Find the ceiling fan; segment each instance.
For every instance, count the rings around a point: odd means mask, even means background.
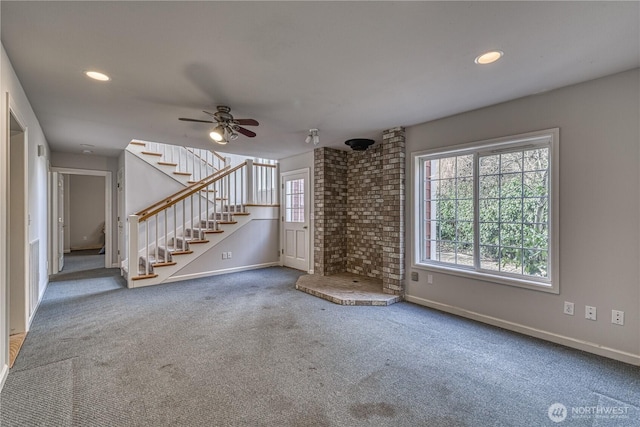
[[[243,127],[244,126],[258,126],[259,124],[255,119],[235,119],[230,113],[230,107],[226,106],[217,106],[217,111],[213,113],[206,111],[202,111],[213,118],[213,120],[203,120],[187,118],[178,118],[182,121],[205,123],[217,123],[216,127],[210,132],[209,136],[216,142],[223,145],[229,141],[237,139],[239,133],[251,138],[255,137],[256,133]]]

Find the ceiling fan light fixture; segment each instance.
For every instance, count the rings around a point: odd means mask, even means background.
[[[225,132],[223,126],[219,125],[214,128],[214,129],[209,135],[211,139],[215,140],[214,141],[219,143],[224,140],[224,136]]]

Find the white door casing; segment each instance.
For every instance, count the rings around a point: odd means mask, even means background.
[[[61,173],[56,173],[57,177],[57,214],[56,212],[57,220],[57,245],[58,265],[57,272],[62,271],[64,266],[64,226],[65,228],[64,219],[64,175]]]
[[[309,234],[309,169],[281,173],[282,189],[281,193],[282,253],[282,262],[284,266],[309,272],[309,251],[310,247]]]

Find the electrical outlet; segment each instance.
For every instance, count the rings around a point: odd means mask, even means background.
[[[596,307],[592,306],[585,306],[585,318],[593,321],[597,320],[597,311]]]
[[[227,252],[227,259],[231,259],[232,257],[232,252]]]
[[[227,254],[226,252],[222,252],[222,257],[223,261],[225,259],[227,259]]]
[[[618,325],[624,325],[624,311],[616,310],[612,310],[612,323]]]
[[[427,277],[427,283],[429,284],[433,284],[433,276],[430,274],[428,274]]]
[[[574,314],[574,303],[572,302],[566,302],[565,300],[564,305],[564,314],[573,316]]]

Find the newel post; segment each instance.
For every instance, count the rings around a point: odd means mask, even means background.
[[[139,225],[139,217],[136,215],[130,215],[128,218],[128,235],[129,239],[128,246],[128,262],[127,285],[128,289],[133,287],[133,277],[138,274],[138,266],[139,262],[138,249]]]
[[[246,163],[246,186],[247,204],[255,204],[254,193],[254,173],[253,160],[247,158]]]

